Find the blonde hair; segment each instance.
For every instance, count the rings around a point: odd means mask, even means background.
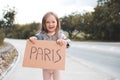
[[[43,17],[42,19],[42,23],[41,32],[44,31],[47,33],[48,33],[48,29],[47,31],[46,27],[45,23],[46,25],[46,20],[50,15],[54,16],[57,22],[57,26],[55,31],[55,35],[58,39],[58,33],[61,28],[60,22],[58,17],[55,13],[51,12],[47,12]]]

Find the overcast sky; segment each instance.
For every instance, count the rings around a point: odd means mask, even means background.
[[[76,11],[81,13],[86,12],[90,11],[88,12],[94,11],[94,6],[95,8],[97,4],[97,0],[0,0],[0,18],[2,14],[2,10],[8,5],[11,7],[15,7],[15,9],[17,12],[15,20],[15,22],[21,24],[30,23],[35,21],[36,22],[41,22],[41,20],[44,14],[49,11],[53,11],[54,12],[60,17],[70,14],[73,12],[77,12]]]

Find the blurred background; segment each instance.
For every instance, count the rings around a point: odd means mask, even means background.
[[[120,41],[120,17],[119,0],[95,0],[85,0],[87,1],[75,0],[76,1],[71,0],[67,2],[67,0],[65,1],[59,0],[61,1],[54,1],[50,1],[51,4],[48,4],[47,2],[42,5],[37,6],[38,2],[35,0],[33,3],[33,1],[27,2],[28,1],[24,2],[18,0],[18,2],[13,2],[12,0],[8,1],[9,0],[5,0],[0,2],[2,3],[3,1],[4,6],[3,5],[0,11],[0,38],[1,36],[0,41],[1,44],[4,39],[4,37],[14,38],[21,39],[26,39],[31,36],[35,34],[36,34],[40,27],[41,23],[41,19],[44,13],[45,13],[48,11],[53,11],[57,13],[60,18],[61,22],[62,30],[65,31],[69,38],[73,40],[88,40],[107,41]],[[46,5],[49,6],[51,7],[49,8],[47,8]],[[59,4],[60,5],[55,5],[54,2],[57,4]],[[41,1],[39,1],[40,5],[41,3]],[[35,5],[36,5],[36,7],[32,6]],[[43,6],[44,7],[46,8],[44,10]],[[36,18],[36,19],[34,18],[35,16]],[[6,1],[6,6],[5,4]]]

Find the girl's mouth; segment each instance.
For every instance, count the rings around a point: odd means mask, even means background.
[[[55,27],[49,27],[49,29],[53,29]]]

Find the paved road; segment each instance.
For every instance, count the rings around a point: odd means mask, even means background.
[[[65,71],[63,71],[61,72],[63,77],[63,79],[61,80],[120,80],[113,77],[112,76],[105,73],[92,66],[89,66],[85,64],[81,61],[77,60],[72,57],[68,55],[66,59],[66,67]],[[5,39],[5,41],[9,42],[15,46],[19,53],[19,57],[17,61],[13,67],[3,79],[4,80],[42,80],[42,70],[38,68],[30,68],[22,67],[22,65],[24,54],[25,47],[26,41],[24,40],[9,39]],[[67,54],[69,54],[68,52]]]
[[[114,42],[72,42],[72,45],[70,49],[68,50],[69,54],[73,56],[78,58],[79,59],[87,62],[87,65],[88,63],[93,65],[97,68],[113,76],[120,78],[120,43],[116,42],[112,43]]]
[[[19,58],[17,62],[14,67],[13,67],[11,71],[8,71],[10,72],[6,75],[8,76],[5,76],[4,80],[20,80],[18,79],[23,80],[37,80],[41,77],[38,77],[42,75],[41,73],[41,69],[37,69],[36,67],[36,69],[26,68],[22,66],[23,59],[25,48],[26,41],[24,40],[17,40],[9,39],[5,39],[5,41],[10,43],[14,45],[19,53],[19,57],[17,58]],[[32,73],[32,77],[31,75]]]

